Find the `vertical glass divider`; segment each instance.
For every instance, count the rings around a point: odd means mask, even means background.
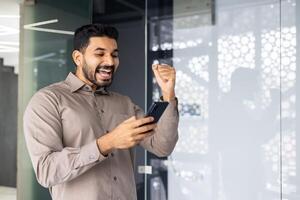
[[[148,0],[145,0],[145,11],[144,15],[145,17],[144,23],[145,29],[144,27],[145,33],[145,41],[144,39],[145,45],[145,82],[145,91],[144,95],[145,101],[144,108],[145,106],[145,111],[147,111],[148,99],[148,58],[148,53],[147,55],[148,49],[148,28]],[[145,172],[144,177],[144,200],[147,200],[147,175]],[[147,163],[147,151],[145,148],[144,153],[144,164],[146,167]]]
[[[279,0],[279,33],[280,31],[279,38],[279,79],[279,88],[280,90],[279,103],[280,101],[279,106],[280,107],[279,114],[280,118],[279,123],[279,133],[280,137],[279,148],[279,158],[280,156],[279,163],[280,161],[279,165],[280,187],[280,199],[282,200],[283,198],[283,185],[282,180],[283,182],[282,175],[282,146],[283,142],[282,137],[283,132],[282,131],[282,76],[281,78],[282,70],[282,29],[282,2],[283,1]]]

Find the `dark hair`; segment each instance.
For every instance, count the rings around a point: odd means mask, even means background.
[[[118,37],[118,32],[116,28],[108,25],[102,24],[87,24],[89,25],[84,25],[76,29],[74,36],[73,43],[73,50],[75,50],[84,51],[85,49],[89,44],[89,39],[92,37],[108,37],[117,41]]]

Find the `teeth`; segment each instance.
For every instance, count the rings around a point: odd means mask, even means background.
[[[102,69],[98,70],[101,72],[105,72],[110,73],[112,71],[109,69]]]

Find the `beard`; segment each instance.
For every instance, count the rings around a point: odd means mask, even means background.
[[[84,60],[84,63],[82,69],[84,77],[92,83],[98,88],[103,87],[109,87],[112,83],[114,75],[115,67],[114,65],[98,65],[93,71],[93,67],[88,66],[86,62]],[[104,78],[102,77],[103,76],[104,76]],[[101,75],[102,74],[102,76]]]

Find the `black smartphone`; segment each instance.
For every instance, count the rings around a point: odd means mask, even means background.
[[[150,123],[157,123],[165,110],[169,103],[167,102],[153,102],[151,106],[150,106],[146,115],[147,117],[150,116],[154,117],[154,121]]]

